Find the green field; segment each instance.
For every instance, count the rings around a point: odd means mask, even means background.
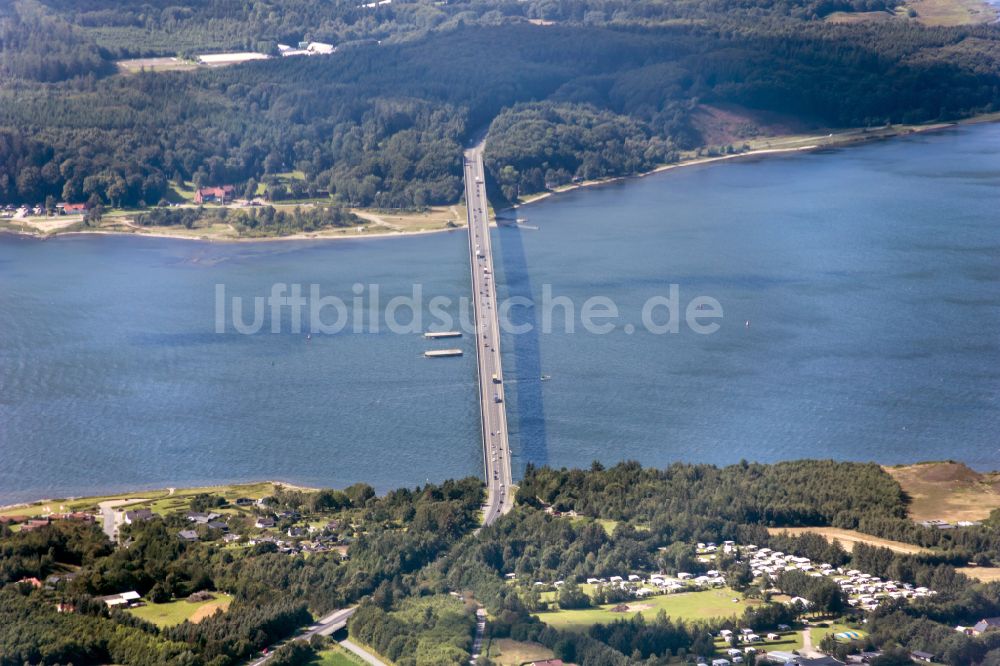
[[[315,659],[308,664],[311,666],[357,666],[365,663],[362,659],[345,649],[338,646],[320,651]]]
[[[162,627],[166,627],[176,625],[193,618],[196,620],[202,617],[213,614],[216,608],[227,609],[233,599],[227,595],[217,594],[215,599],[193,603],[182,599],[160,604],[149,604],[131,609],[128,612],[142,619]],[[197,612],[200,617],[194,617]]]
[[[793,631],[775,632],[780,634],[781,638],[775,641],[766,640],[752,645],[759,650],[765,650],[770,651],[774,650],[787,651],[801,650],[803,646],[802,636],[802,632],[794,629]],[[731,646],[720,638],[715,639],[715,646],[718,653],[722,654]],[[762,637],[771,632],[761,631]]]
[[[538,617],[547,624],[559,629],[575,631],[581,631],[596,623],[608,623],[621,618],[630,618],[641,612],[647,619],[652,619],[661,609],[669,616],[676,619],[695,620],[740,616],[748,606],[761,604],[759,600],[743,599],[740,594],[729,588],[723,588],[703,591],[654,596],[647,599],[634,601],[629,603],[630,610],[625,612],[611,612],[617,604],[608,604],[595,608],[576,610],[563,610],[540,613]]]
[[[97,509],[100,502],[111,500],[141,499],[145,501],[129,502],[129,508],[150,508],[156,512],[184,509],[188,508],[190,499],[198,494],[206,493],[223,496],[228,500],[234,500],[239,497],[257,498],[273,494],[276,485],[268,481],[258,483],[236,484],[193,488],[163,489],[125,493],[112,495],[65,499],[54,499],[2,509],[0,515],[19,515],[36,516],[54,512],[93,511]],[[224,509],[219,512],[235,512],[235,509]]]
[[[865,637],[866,633],[858,628],[841,623],[835,622],[830,623],[822,623],[828,626],[813,626],[809,629],[813,646],[817,647],[824,637],[829,634],[835,634],[848,631],[854,632],[860,634],[861,639]],[[846,642],[842,638],[837,641]]]

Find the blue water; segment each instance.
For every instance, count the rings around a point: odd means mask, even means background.
[[[320,284],[324,293],[351,299],[354,282],[379,283],[385,299],[409,291],[415,278],[431,293],[459,296],[469,280],[463,233],[390,242],[362,241],[228,245],[122,237],[74,237],[41,242],[0,236],[0,313],[3,323],[0,346],[0,503],[30,498],[74,495],[105,490],[188,485],[233,480],[276,479],[341,487],[362,479],[381,489],[476,473],[482,455],[472,443],[479,432],[473,355],[431,361],[421,356],[428,346],[419,335],[398,336],[387,332],[312,336],[292,333],[287,321],[280,334],[215,333],[215,284],[224,283],[228,295],[267,296],[273,282]],[[469,346],[466,339],[447,346]]]
[[[577,466],[628,458],[659,466],[678,459],[718,463],[810,457],[901,462],[953,457],[981,469],[1000,468],[1000,126],[979,126],[840,150],[697,167],[561,195],[520,209],[529,227],[494,232],[499,296],[530,296],[536,306],[512,308],[516,322],[539,323],[543,284],[579,305],[594,294],[611,297],[621,314],[607,335],[565,332],[505,335],[503,347],[516,473],[527,463]],[[468,288],[466,237],[459,232],[405,239],[225,245],[123,237],[70,237],[42,242],[0,235],[0,502],[123,489],[258,479],[277,479],[336,487],[364,479],[379,489],[481,473],[473,356],[469,338],[430,345],[418,335],[364,332],[306,336],[288,331],[247,335],[215,332],[215,284],[226,284],[228,295],[266,296],[274,282],[313,284],[349,300],[353,283],[380,284],[384,301],[420,282],[426,294],[459,298]],[[682,307],[697,295],[715,297],[725,312],[718,332],[656,335],[643,329],[639,311],[649,297],[666,294],[677,283]],[[463,346],[463,358],[427,360],[420,355],[432,346]]]

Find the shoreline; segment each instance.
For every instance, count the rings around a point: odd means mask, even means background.
[[[147,238],[222,244],[310,241],[329,241],[379,239],[402,237],[409,237],[457,231],[467,228],[464,224],[459,226],[409,231],[397,231],[350,234],[346,232],[326,233],[299,233],[286,236],[245,237],[233,238],[215,238],[199,235],[173,234],[162,232],[122,231],[102,230],[98,229],[83,231],[78,230],[48,233],[38,233],[13,229],[0,228],[0,234],[6,234],[23,238],[44,241],[68,237],[105,236]]]
[[[134,488],[122,491],[111,490],[105,493],[99,491],[95,494],[46,498],[37,499],[0,505],[0,514],[6,514],[15,511],[52,503],[65,503],[114,499],[121,499],[126,501],[147,502],[165,498],[177,494],[184,494],[195,490],[209,492],[227,489],[249,487],[269,484],[286,489],[307,492],[314,492],[321,489],[287,481],[269,479],[226,482],[227,481],[217,481],[204,485],[195,485],[187,487]],[[156,495],[153,499],[143,497],[143,495]]]
[[[1000,122],[1000,114],[992,113],[979,115],[957,121],[919,125],[901,125],[878,128],[869,131],[854,129],[814,136],[812,139],[826,142],[786,147],[764,147],[731,154],[691,158],[668,164],[664,164],[640,173],[589,180],[530,195],[499,212],[513,211],[557,195],[585,188],[611,184],[626,180],[642,178],[677,169],[708,165],[740,158],[765,157],[784,154],[805,153],[828,149],[838,148],[913,135],[940,131],[968,125]],[[793,141],[796,139],[785,136],[774,136],[758,139],[762,141]]]
[[[238,489],[248,489],[256,486],[267,485],[305,492],[315,492],[331,486],[318,487],[282,480],[267,479],[263,480],[215,481],[200,485],[169,487],[134,487],[123,491],[113,490],[103,493],[99,490],[94,494],[36,499],[0,505],[0,515],[11,514],[17,511],[43,508],[45,504],[64,503],[92,503],[96,506],[100,501],[121,500],[127,503],[149,503],[165,499],[172,496],[186,496],[192,493],[232,492]],[[970,467],[968,463],[949,459],[943,459],[890,463],[886,462],[846,460],[836,461],[876,464],[887,474],[895,479],[901,486],[905,483],[895,473],[911,473],[917,470],[946,467],[961,467],[983,479],[1000,477],[1000,468],[988,470]],[[938,479],[931,483],[952,483],[950,479]],[[819,460],[815,458],[788,458],[789,461],[799,460]],[[725,465],[712,465],[721,468],[736,465],[736,462]],[[912,502],[916,504],[920,497],[915,497]],[[774,465],[782,461],[761,464]]]
[[[558,195],[585,188],[611,184],[626,180],[642,178],[672,170],[705,165],[723,161],[746,157],[765,157],[771,155],[801,152],[809,152],[826,147],[816,144],[786,148],[770,148],[753,150],[725,155],[706,157],[701,157],[658,166],[651,170],[634,174],[590,180],[563,186],[557,189],[531,195],[519,202],[501,211],[508,211],[518,209]],[[849,145],[845,143],[838,145]]]
[[[557,195],[583,188],[610,184],[629,179],[641,178],[677,169],[702,166],[738,159],[810,152],[944,130],[969,125],[1000,122],[1000,112],[978,115],[956,121],[934,123],[923,125],[896,125],[868,130],[857,128],[809,137],[798,137],[783,135],[764,137],[754,140],[764,142],[809,142],[804,145],[784,147],[766,146],[732,154],[689,158],[673,163],[660,165],[648,171],[585,181],[530,195],[509,207],[497,209],[496,213],[512,211]],[[465,223],[457,226],[407,231],[390,231],[350,235],[347,231],[303,233],[282,236],[219,238],[190,234],[174,234],[162,232],[95,230],[54,231],[50,233],[4,228],[0,228],[0,233],[39,240],[48,240],[63,237],[96,235],[144,237],[223,244],[292,241],[325,241],[400,238],[456,231],[468,228]],[[495,217],[491,225],[498,225]]]

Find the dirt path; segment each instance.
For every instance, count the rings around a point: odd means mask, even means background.
[[[347,649],[365,661],[373,666],[388,666],[387,664],[371,653],[352,642],[348,640],[340,641],[340,645]]]
[[[403,229],[397,225],[389,222],[383,218],[375,214],[358,210],[354,210],[353,213],[363,219],[378,225],[397,231],[403,231]]]
[[[799,652],[804,656],[808,658],[817,658],[825,656],[812,646],[811,631],[809,627],[806,627],[802,633],[803,647]]]

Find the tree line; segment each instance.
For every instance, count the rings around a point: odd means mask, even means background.
[[[665,25],[627,12],[622,21],[578,19],[543,27],[512,21],[503,12],[491,26],[481,21],[446,23],[410,39],[346,49],[330,57],[280,58],[225,68],[117,76],[86,75],[44,85],[16,77],[0,86],[0,203],[37,203],[49,198],[121,206],[154,205],[175,186],[192,181],[201,185],[269,183],[280,199],[279,173],[301,171],[301,192],[326,193],[335,205],[407,208],[453,203],[461,197],[461,148],[470,137],[491,124],[487,153],[490,177],[508,198],[580,179],[630,174],[677,158],[678,153],[704,145],[693,115],[703,104],[735,104],[749,109],[776,112],[827,126],[859,126],[952,119],[999,107],[1000,66],[980,55],[1000,38],[996,26],[926,28],[905,20],[844,25],[798,17],[770,4],[731,7],[704,2],[691,4],[653,3],[690,19]]]

